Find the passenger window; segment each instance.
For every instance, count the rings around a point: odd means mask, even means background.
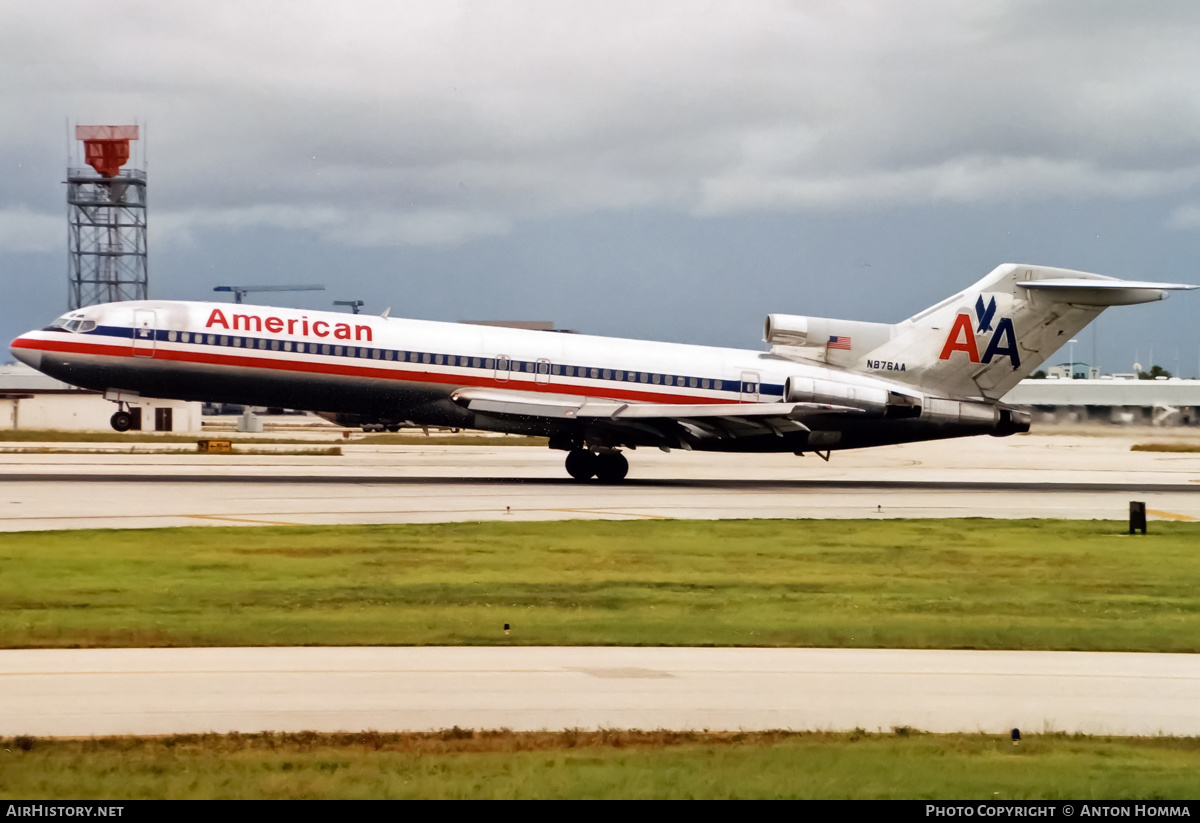
[[[267,348],[267,339],[258,339],[258,349],[262,350]]]
[[[186,343],[190,342],[190,332],[184,332],[181,334],[182,342]]]
[[[661,381],[661,375],[657,374],[652,374],[652,382],[655,384],[659,384]]]
[[[222,335],[220,339],[220,346],[229,346],[229,340],[228,336]]]
[[[386,360],[390,361],[394,359],[394,350],[386,350],[385,355]]]
[[[381,355],[380,350],[371,349],[371,355],[372,359],[380,359]]]
[[[599,377],[599,370],[593,367],[590,371],[590,375],[593,379]]]
[[[431,361],[431,357],[429,353],[424,353],[422,356],[422,362],[428,365]]]
[[[334,346],[334,356],[343,356],[343,352],[344,348],[343,346]]]
[[[290,352],[292,349],[292,343],[289,341],[284,341],[283,346],[284,351]]]
[[[472,366],[475,368],[479,368],[481,365],[481,358],[472,358]]]
[[[641,373],[639,378],[641,383],[647,383],[649,379],[648,373]]]
[[[216,335],[208,335],[207,337],[207,341],[208,345],[212,345],[214,344],[216,339]]]
[[[232,343],[234,347],[242,347],[242,338],[238,337],[232,338]]]
[[[702,388],[707,389],[711,388],[710,387],[710,380],[705,378],[702,382]]]
[[[443,357],[440,353],[434,357],[435,364],[440,365],[443,363]]]
[[[607,369],[603,370],[603,379],[607,380],[612,378],[611,377],[611,371],[612,370]]]
[[[561,375],[561,368],[558,364],[553,364],[551,370],[553,375]]]
[[[177,338],[177,333],[173,330],[168,332],[168,340],[171,342],[176,342]]]
[[[330,347],[327,343],[321,346],[321,353],[324,355],[330,355]]]
[[[485,361],[485,369],[491,369],[495,368],[494,359],[488,357]]]
[[[356,356],[356,347],[346,347],[346,355],[350,357]]]
[[[280,341],[276,340],[271,340],[271,349],[277,351],[280,349]]]
[[[691,377],[693,378],[689,378],[688,383],[691,388],[696,388],[698,384],[697,378]]]

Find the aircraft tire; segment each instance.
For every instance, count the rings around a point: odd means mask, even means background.
[[[571,477],[578,481],[586,481],[595,475],[600,461],[596,455],[589,451],[581,449],[577,449],[569,452],[566,459],[566,468]]]
[[[596,476],[601,483],[617,483],[623,481],[627,475],[629,467],[628,461],[621,452],[607,452],[597,455],[596,470]]]
[[[130,430],[132,426],[132,415],[124,411],[118,411],[111,416],[110,420],[110,424],[115,431],[124,433]]]

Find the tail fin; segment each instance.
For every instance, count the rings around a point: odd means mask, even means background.
[[[888,339],[871,349],[869,353],[843,365],[855,370],[911,384],[955,398],[983,398],[995,402],[1109,306],[1135,304],[1165,299],[1167,290],[1197,288],[1187,285],[1125,281],[1099,275],[1055,268],[1006,263],[969,288],[891,327]]]

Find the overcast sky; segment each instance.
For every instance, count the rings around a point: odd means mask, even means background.
[[[0,334],[8,339],[63,312],[67,300],[65,169],[69,124],[146,124],[151,298],[211,300],[214,285],[324,283],[326,292],[267,295],[263,302],[327,309],[333,299],[364,299],[367,311],[430,319],[546,319],[585,332],[757,348],[768,311],[896,322],[949,295],[1006,261],[1053,265],[1125,277],[1200,283],[1200,4],[1190,2],[956,0],[729,2],[502,2],[103,2],[0,0],[0,279]],[[1135,358],[1195,377],[1200,364],[1200,295],[1184,293],[1162,304],[1111,310],[1079,338],[1075,358],[1127,372]]]

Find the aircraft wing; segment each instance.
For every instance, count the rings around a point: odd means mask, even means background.
[[[624,428],[638,431],[644,436],[657,434],[663,445],[688,447],[679,436],[679,428],[694,438],[733,438],[766,434],[781,436],[785,433],[810,430],[803,420],[818,415],[841,414],[862,414],[862,409],[818,403],[670,404],[600,399],[574,395],[560,395],[508,390],[467,388],[456,391],[451,398],[473,412],[503,417],[538,417],[574,420],[604,428]]]

